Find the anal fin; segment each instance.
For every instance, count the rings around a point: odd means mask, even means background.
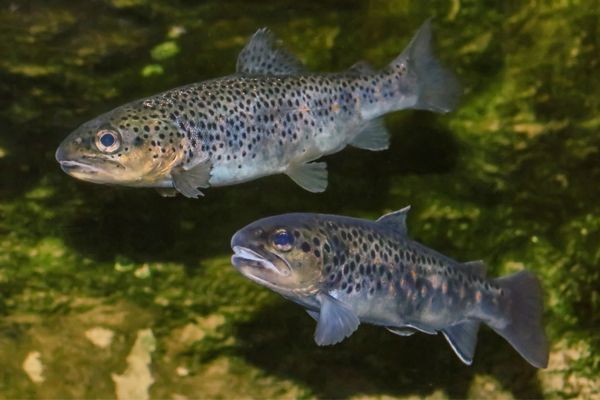
[[[376,118],[365,123],[358,134],[350,143],[352,146],[363,149],[374,151],[379,151],[387,149],[389,147],[390,139],[389,133],[383,122],[383,118]]]
[[[456,354],[464,364],[471,365],[473,358],[477,341],[477,335],[480,323],[479,321],[471,320],[467,320],[460,323],[445,328],[441,331]]]
[[[325,191],[328,183],[327,178],[327,164],[324,162],[309,162],[311,163],[292,164],[287,168],[286,173],[293,181],[303,188],[311,192],[316,193]]]

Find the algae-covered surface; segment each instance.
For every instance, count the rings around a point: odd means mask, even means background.
[[[592,1],[453,2],[387,1],[219,1],[113,0],[77,2],[58,1],[6,1],[0,5],[0,398],[8,398],[382,398],[600,398],[600,56],[599,4]],[[407,110],[385,117],[392,136],[391,148],[381,154],[349,148],[328,158],[331,185],[323,195],[305,192],[285,176],[268,177],[241,185],[207,190],[203,199],[163,198],[151,190],[110,187],[77,181],[61,172],[53,156],[59,142],[82,122],[125,102],[183,84],[231,73],[242,44],[258,27],[269,26],[311,70],[328,71],[343,69],[363,58],[380,68],[400,52],[418,26],[433,15],[438,55],[458,74],[466,92],[458,110],[445,116]],[[550,364],[544,371],[531,368],[499,335],[482,328],[473,367],[463,366],[441,336],[415,335],[404,339],[372,326],[362,326],[351,338],[334,347],[318,348],[311,339],[315,322],[297,306],[242,278],[229,264],[229,238],[236,229],[262,216],[291,211],[317,211],[370,218],[412,204],[408,225],[412,237],[458,260],[484,259],[492,277],[527,268],[538,274],[545,291],[545,320],[551,343]]]

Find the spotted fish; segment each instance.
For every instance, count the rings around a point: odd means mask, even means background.
[[[259,220],[238,231],[232,238],[232,264],[246,277],[301,305],[317,322],[314,338],[318,345],[332,345],[351,335],[361,323],[383,326],[394,334],[405,336],[418,332],[430,334],[442,333],[463,363],[470,365],[473,359],[479,326],[483,322],[503,337],[534,367],[546,368],[548,360],[548,346],[542,323],[542,297],[538,281],[532,273],[524,271],[500,278],[486,279],[483,265],[480,261],[460,263],[408,238],[405,224],[408,207],[373,221],[332,215],[301,213],[280,215]]]
[[[386,149],[389,144],[389,136],[380,117],[392,111],[409,108],[446,112],[454,108],[460,89],[453,75],[441,67],[432,55],[430,44],[430,23],[426,22],[418,31],[404,52],[379,72],[361,61],[342,73],[318,74],[308,72],[292,54],[278,47],[272,34],[265,29],[258,30],[239,54],[236,74],[180,87],[126,104],[83,124],[63,141],[56,152],[56,158],[65,172],[77,178],[97,183],[156,188],[164,195],[172,195],[178,192],[188,197],[200,197],[202,188],[235,184],[278,173],[286,174],[302,187],[312,192],[323,192],[328,184],[326,162],[313,162],[322,156],[340,151],[347,145],[375,151]]]

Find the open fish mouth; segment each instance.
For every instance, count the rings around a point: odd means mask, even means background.
[[[246,275],[250,275],[255,278],[262,280],[257,274],[263,275],[270,272],[274,273],[280,276],[290,276],[290,269],[287,261],[273,254],[277,261],[277,265],[271,260],[249,248],[241,246],[234,246],[233,248],[234,254],[231,259],[232,264],[239,270]]]

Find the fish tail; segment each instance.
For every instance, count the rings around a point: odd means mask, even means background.
[[[538,368],[543,368],[547,367],[549,354],[548,343],[542,324],[542,314],[543,310],[542,291],[538,279],[530,271],[522,271],[511,275],[493,280],[501,289],[503,293],[500,297],[500,309],[504,310],[503,323],[491,324],[492,329],[507,340],[529,363]]]
[[[398,76],[401,86],[407,85],[409,90],[416,94],[416,102],[409,108],[428,110],[438,112],[448,112],[456,107],[462,91],[454,74],[442,67],[433,54],[431,43],[431,22],[429,18],[418,30],[405,50],[389,64],[388,69],[393,75]],[[399,108],[405,108],[404,104]]]

